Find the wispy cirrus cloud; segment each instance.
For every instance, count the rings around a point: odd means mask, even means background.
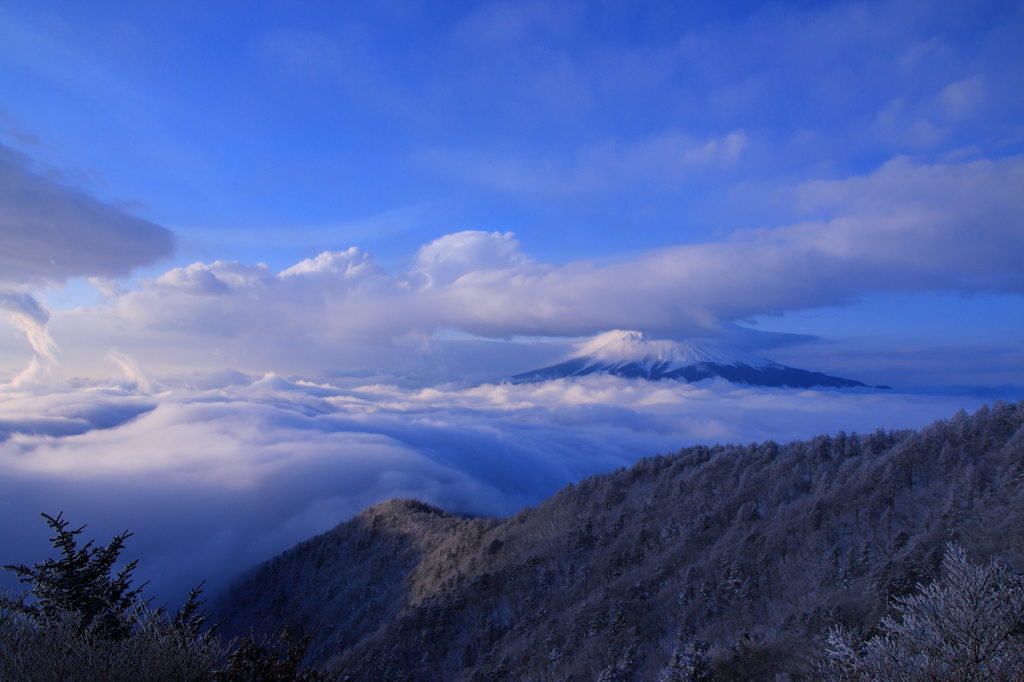
[[[50,316],[48,311],[34,298],[26,292],[0,289],[0,312],[6,313],[16,328],[24,332],[32,348],[40,358],[50,363],[55,363],[56,345],[45,328]]]
[[[698,173],[727,167],[737,161],[748,142],[744,130],[736,130],[719,137],[701,139],[674,131],[624,143],[615,139],[581,147],[570,154],[557,155],[552,153],[529,155],[498,149],[484,151],[460,152],[436,149],[422,154],[423,162],[468,181],[504,192],[530,195],[561,196],[588,194],[605,191],[634,190],[639,187],[660,192],[671,191]]]

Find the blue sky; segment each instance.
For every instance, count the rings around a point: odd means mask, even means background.
[[[252,257],[282,269],[317,250],[358,245],[385,259],[399,259],[456,227],[515,232],[533,254],[551,263],[712,239],[718,232],[785,222],[794,216],[786,193],[803,180],[867,174],[898,153],[930,164],[950,157],[1002,157],[1021,152],[1021,20],[1019,3],[725,3],[682,9],[673,3],[453,3],[440,10],[435,3],[304,3],[305,9],[270,3],[204,3],[203,9],[150,3],[6,3],[3,12],[2,80],[7,126],[39,140],[31,155],[76,174],[72,179],[104,199],[129,202],[142,215],[183,234],[179,260],[202,252],[214,229],[221,258]],[[745,144],[737,157],[687,164],[679,154],[740,131]],[[261,250],[259,232],[300,231],[300,243],[290,254],[271,236]],[[257,248],[241,247],[236,231],[257,242]]]
[[[27,156],[24,167],[172,231],[175,247],[158,258],[124,256],[120,289],[194,262],[266,263],[274,273],[320,253],[359,247],[393,275],[413,267],[419,249],[442,236],[466,230],[515,234],[520,250],[538,263],[559,266],[581,260],[600,265],[635,261],[658,249],[734,241],[747,230],[769,230],[815,220],[876,217],[922,207],[944,191],[933,169],[946,168],[949,184],[971,163],[1003,163],[985,183],[1017,183],[1024,142],[1020,3],[906,2],[838,3],[451,3],[388,2],[348,4],[205,3],[201,8],[153,3],[5,3],[0,12],[1,143]],[[1020,326],[998,321],[1023,319],[1020,267],[984,262],[979,267],[1003,268],[1000,283],[964,283],[951,252],[932,266],[951,275],[868,273],[860,286],[808,282],[828,295],[784,298],[711,314],[715,322],[821,337],[827,343],[871,348],[940,347],[955,355],[982,347],[1021,344]],[[838,202],[812,197],[814,183],[854,184],[897,162],[922,178],[899,197],[884,197],[886,180]],[[51,311],[109,303],[79,277],[56,275],[32,289]],[[979,231],[978,240],[1021,239],[1020,206],[982,186],[960,201],[992,200],[982,209],[1007,221],[1000,230]],[[901,377],[885,362],[867,379],[916,384],[940,383],[922,367]],[[864,249],[918,249],[930,239],[924,222],[919,241],[888,243],[884,234],[863,235]],[[1005,383],[1024,382],[1021,371],[1004,362],[972,383],[991,383],[993,374],[1008,373]],[[940,248],[955,250],[977,216],[971,215]],[[646,332],[682,335],[685,325],[654,324]],[[552,332],[597,333],[604,320]],[[799,365],[801,354],[790,349],[785,359]]]
[[[1019,2],[487,2],[239,3],[64,2],[0,0],[0,488],[0,556],[31,563],[46,546],[31,516],[61,510],[112,535],[126,525],[162,540],[142,548],[143,569],[180,589],[205,577],[217,581],[375,502],[400,494],[473,513],[506,513],[539,500],[570,480],[694,442],[802,439],[823,432],[917,427],[995,398],[1024,399],[1024,8]],[[765,390],[716,381],[690,386],[601,377],[512,388],[496,380],[564,359],[580,341],[613,329],[731,344],[789,365],[895,388],[889,392]]]

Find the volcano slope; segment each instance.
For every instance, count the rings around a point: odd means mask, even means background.
[[[767,680],[808,678],[830,627],[840,625],[869,635],[895,596],[909,594],[935,579],[949,542],[963,546],[975,562],[997,558],[1019,571],[1024,565],[1024,402],[987,406],[970,416],[962,412],[921,430],[829,435],[783,445],[772,442],[742,446],[691,447],[569,485],[541,504],[504,519],[464,518],[412,500],[385,502],[253,569],[219,599],[228,632],[245,632],[252,624],[268,630],[288,622],[315,636],[312,656],[342,678],[365,680],[642,680],[669,679]],[[701,668],[715,677],[692,677]]]
[[[585,376],[592,374],[607,374],[629,378],[643,378],[650,381],[671,380],[686,382],[697,382],[718,376],[732,383],[776,387],[889,388],[885,386],[870,387],[860,382],[786,366],[738,349],[689,341],[677,341],[649,338],[639,331],[613,330],[577,345],[580,355],[558,364],[515,375],[510,378],[512,383],[535,382],[561,378]]]

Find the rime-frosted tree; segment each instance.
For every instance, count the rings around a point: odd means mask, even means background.
[[[26,609],[43,617],[52,617],[64,612],[79,613],[81,628],[92,628],[97,634],[110,639],[122,639],[131,633],[134,612],[148,608],[149,602],[141,597],[142,587],[131,588],[131,576],[137,564],[136,560],[131,561],[114,574],[113,569],[118,560],[126,539],[133,535],[127,531],[114,537],[107,546],[94,546],[92,540],[79,547],[76,538],[85,526],[70,531],[61,513],[55,517],[42,514],[56,535],[50,540],[61,556],[30,566],[22,564],[3,566],[16,574],[21,582],[30,584],[34,602]],[[199,610],[199,587],[191,591],[188,601],[174,619],[174,625],[195,634],[206,621],[208,617]]]
[[[836,682],[887,681],[898,682],[1012,682],[1024,679],[1024,579],[994,561],[985,566],[971,564],[962,548],[951,547],[943,563],[944,578],[926,587],[917,595],[893,599],[902,616],[898,619],[888,616],[881,620],[881,634],[861,644],[844,631],[834,630],[829,639],[829,659],[824,668],[825,678]]]

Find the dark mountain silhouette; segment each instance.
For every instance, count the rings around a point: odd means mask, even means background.
[[[686,448],[674,454],[644,458],[630,468],[590,477],[507,519],[464,518],[415,501],[391,501],[376,506],[250,571],[217,603],[228,633],[290,622],[315,636],[312,654],[340,677],[362,680],[750,680],[807,679],[830,628],[841,625],[852,633],[870,634],[895,597],[909,594],[936,578],[949,542],[961,544],[975,562],[997,558],[1019,571],[1024,564],[1024,401],[956,415],[924,429],[824,436],[798,442]]]
[[[642,378],[654,381],[668,379],[691,382],[717,377],[733,382],[759,386],[804,388],[819,387],[848,388],[869,387],[861,382],[785,366],[735,349],[700,345],[690,342],[647,340],[638,332],[616,330],[599,336],[580,347],[580,355],[558,364],[512,376],[514,383],[538,381],[603,373],[630,378]]]

